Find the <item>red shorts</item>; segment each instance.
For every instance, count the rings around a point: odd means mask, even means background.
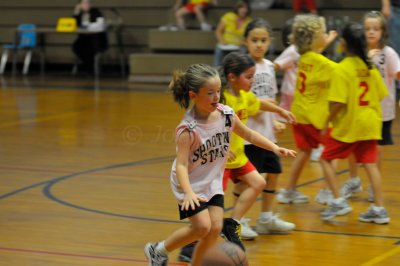
[[[238,177],[244,176],[245,175],[251,172],[256,170],[256,169],[253,164],[249,161],[243,166],[238,168],[230,169],[225,168],[224,172],[223,181],[223,190],[225,191],[227,187],[228,181],[230,178],[234,183],[238,183],[239,181]]]
[[[304,6],[304,3],[309,11],[313,11],[316,10],[316,5],[314,0],[294,0],[293,3],[293,10],[296,12],[300,12],[302,8],[303,4]]]
[[[342,159],[347,158],[352,152],[355,156],[357,163],[376,163],[378,156],[378,148],[376,140],[371,140],[359,141],[352,143],[347,143],[339,141],[332,138],[329,133],[324,144],[324,149],[321,156],[322,159],[329,161],[336,159]]]
[[[194,13],[194,10],[197,5],[201,5],[203,10],[208,8],[209,6],[209,4],[207,3],[203,3],[197,4],[189,3],[185,5],[186,11],[187,9],[190,13]]]
[[[318,144],[323,144],[324,140],[324,139],[321,135],[321,131],[310,124],[293,124],[292,126],[294,137],[296,142],[296,146],[300,149],[307,149],[305,150],[316,148],[320,145]]]

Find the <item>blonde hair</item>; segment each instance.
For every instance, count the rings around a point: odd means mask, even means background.
[[[297,15],[294,19],[292,28],[292,32],[290,36],[290,40],[297,48],[299,53],[302,54],[312,50],[313,44],[316,37],[318,33],[324,31],[325,23],[325,19],[316,15],[312,14],[307,14],[305,15]]]

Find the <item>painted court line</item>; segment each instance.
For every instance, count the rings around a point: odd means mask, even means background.
[[[89,255],[77,254],[60,252],[56,252],[40,250],[23,249],[13,248],[0,247],[0,251],[18,252],[21,253],[49,255],[53,256],[70,257],[87,259],[104,260],[110,261],[131,262],[138,262],[145,263],[149,262],[147,260],[131,259],[127,258],[109,257],[103,256]],[[188,265],[185,263],[169,263],[169,265]]]
[[[393,256],[399,253],[400,253],[400,246],[398,246],[394,248],[385,253],[382,254],[363,264],[360,265],[363,266],[372,266],[377,264],[383,261],[388,258]]]

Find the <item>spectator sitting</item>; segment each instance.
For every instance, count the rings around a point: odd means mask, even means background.
[[[78,27],[87,29],[88,31],[94,31],[99,33],[87,34],[79,34],[72,47],[73,51],[80,60],[82,61],[84,69],[89,71],[93,70],[94,62],[94,58],[97,53],[104,51],[108,48],[108,44],[107,35],[105,31],[105,20],[103,16],[100,11],[96,8],[91,7],[90,0],[82,0],[75,6],[74,13],[74,17],[76,18]]]
[[[175,12],[175,16],[178,29],[182,30],[186,29],[184,17],[189,14],[194,14],[200,23],[201,30],[206,31],[212,31],[212,26],[206,22],[205,15],[205,11],[212,6],[217,4],[217,0],[176,0],[174,8]]]
[[[250,15],[251,11],[249,6],[247,2],[239,0],[235,5],[232,11],[225,13],[221,18],[215,32],[216,37],[218,42],[215,48],[214,53],[214,62],[213,64],[215,67],[220,65],[224,56],[229,52],[239,50],[241,45],[243,44],[243,36],[245,29],[247,25],[251,20]]]
[[[317,14],[317,10],[316,5],[314,0],[294,0],[293,2],[293,6],[292,6],[295,13],[299,13],[301,12],[304,5],[305,5],[307,9],[310,13]]]

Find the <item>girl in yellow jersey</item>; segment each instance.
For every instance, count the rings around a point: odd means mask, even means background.
[[[256,66],[254,61],[249,55],[237,52],[232,52],[224,58],[222,66],[222,77],[226,79],[226,86],[224,86],[224,95],[226,104],[232,108],[241,121],[245,124],[250,116],[254,116],[261,111],[268,111],[278,113],[290,122],[296,121],[293,114],[273,103],[267,99],[260,99],[250,90],[256,70]],[[224,219],[224,224],[222,232],[228,240],[235,243],[245,249],[241,242],[240,227],[240,220],[249,209],[266,186],[265,180],[249,160],[245,153],[244,140],[238,135],[232,134],[230,147],[231,155],[228,159],[225,169],[223,180],[225,189],[229,178],[235,183],[241,182],[247,185],[236,199],[230,218]],[[270,150],[279,157],[281,155],[274,150]]]
[[[297,15],[294,19],[291,38],[300,55],[294,98],[291,108],[292,113],[296,116],[297,124],[293,125],[293,131],[296,144],[300,151],[299,152],[293,163],[286,188],[280,191],[277,197],[278,202],[283,203],[304,203],[309,202],[309,197],[300,192],[295,189],[302,170],[310,156],[311,150],[318,147],[323,141],[321,135],[321,131],[328,115],[328,104],[327,99],[332,72],[337,64],[324,56],[321,53],[332,40],[336,38],[337,32],[331,31],[327,36],[324,18],[311,14],[307,15]]]
[[[367,212],[360,214],[359,220],[365,222],[372,222],[380,224],[388,223],[390,219],[385,208],[383,207],[380,172],[377,165],[377,141],[381,139],[382,115],[380,102],[388,93],[384,83],[377,69],[373,67],[367,56],[365,35],[362,25],[350,21],[343,29],[341,44],[346,56],[331,75],[332,76],[331,89],[329,95],[329,116],[325,123],[324,128],[328,128],[328,123],[332,123],[333,127],[326,139],[325,146],[321,159],[325,178],[334,196],[328,208],[321,212],[321,218],[328,221],[338,215],[344,215],[352,210],[344,197],[340,197],[333,160],[346,158],[353,153],[357,162],[363,164],[371,183],[375,196],[375,205],[371,206]]]

